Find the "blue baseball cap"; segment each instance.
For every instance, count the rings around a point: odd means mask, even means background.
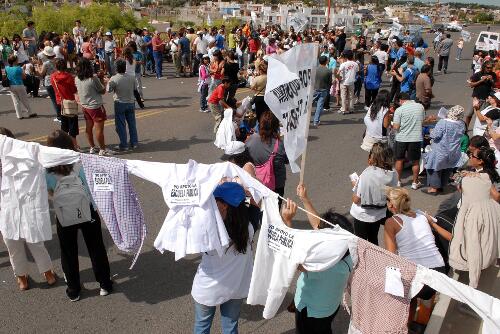
[[[234,182],[225,182],[218,185],[214,191],[213,194],[216,199],[220,199],[229,205],[233,207],[237,207],[244,201],[246,197],[244,188],[238,183]]]

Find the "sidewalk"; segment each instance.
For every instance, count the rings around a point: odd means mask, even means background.
[[[425,332],[425,334],[481,334],[482,324],[481,320],[470,315],[462,313],[458,307],[460,303],[444,295],[440,295],[439,300],[435,306],[430,320]],[[496,298],[500,298],[500,269],[493,266],[483,271],[479,283],[479,290],[480,290]],[[452,277],[465,284],[468,282],[468,277],[466,272],[459,275],[456,274]]]

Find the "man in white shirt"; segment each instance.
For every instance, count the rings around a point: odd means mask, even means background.
[[[81,26],[81,21],[76,19],[75,23],[75,27],[73,27],[72,32],[74,36],[76,51],[81,57],[81,47],[83,43],[83,37],[85,36],[86,30],[85,28]]]
[[[356,78],[356,74],[359,70],[357,63],[353,61],[353,54],[351,50],[346,50],[343,54],[346,60],[340,65],[339,69],[338,74],[340,78],[340,88],[342,104],[341,108],[338,113],[347,114],[352,112],[354,108],[354,85]]]
[[[203,55],[209,54],[208,53],[208,42],[204,36],[204,35],[203,31],[197,31],[197,36],[194,40],[191,47],[191,50],[194,50],[195,54],[195,62],[193,68],[193,73],[198,73],[198,71],[200,64],[201,64]]]
[[[372,41],[373,39],[373,43],[374,43],[378,42],[381,37],[381,29],[379,29],[381,28],[377,29],[375,34],[374,35]]]

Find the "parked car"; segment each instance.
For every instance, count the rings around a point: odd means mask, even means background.
[[[461,26],[457,23],[449,23],[445,25],[445,30],[452,32],[458,32],[462,31],[462,26]]]
[[[431,33],[433,33],[439,30],[443,30],[444,32],[445,28],[445,25],[443,24],[433,24],[430,30]]]
[[[474,51],[483,51],[488,52],[492,54],[496,51],[500,50],[500,32],[482,31],[479,35],[477,39],[475,44]]]

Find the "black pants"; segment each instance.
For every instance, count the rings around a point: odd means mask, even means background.
[[[144,102],[143,104],[142,99],[138,90],[134,89],[134,96],[136,100],[136,101],[141,109],[145,108],[144,107]]]
[[[384,224],[386,217],[376,222],[365,222],[355,219],[354,220],[354,229],[355,235],[362,239],[369,241],[373,244],[378,245],[378,234],[380,226]]]
[[[393,77],[390,94],[390,100],[391,102],[395,102],[399,101],[399,97],[401,84],[396,78],[397,77]]]
[[[282,197],[284,197],[284,190],[285,188],[283,187],[279,187],[281,188],[275,188],[275,192]],[[283,201],[281,198],[279,198],[278,203],[279,210],[281,210],[281,206]]]
[[[442,69],[446,72],[448,68],[448,64],[449,56],[439,56],[438,67],[438,71],[441,71]]]
[[[27,93],[32,95],[34,97],[38,97],[40,84],[40,80],[39,78],[35,76],[27,75],[23,82],[26,87],[26,89]]]
[[[307,316],[307,308],[305,308],[300,311],[296,310],[295,312],[295,316],[296,334],[332,334],[332,323],[340,307],[333,313],[333,314],[327,317],[323,318],[315,318]]]
[[[378,89],[369,89],[365,88],[365,105],[366,107],[370,107],[373,102],[378,94]]]
[[[361,79],[357,79],[354,84],[354,93],[355,97],[359,99],[361,92],[363,84],[363,80]]]
[[[256,115],[258,121],[260,120],[260,116],[266,111],[270,109],[269,108],[266,103],[263,96],[257,95],[259,96],[255,96],[255,100],[254,101],[255,105],[255,109]]]
[[[100,287],[109,291],[112,289],[112,283],[110,279],[110,268],[105,246],[102,237],[100,218],[97,212],[92,209],[92,221],[63,228],[57,220],[57,232],[61,249],[61,260],[62,268],[66,278],[67,286],[67,295],[71,298],[78,296],[81,289],[79,267],[77,238],[78,234],[78,229],[82,231],[83,236],[91,261],[93,270],[96,280],[100,285]]]

